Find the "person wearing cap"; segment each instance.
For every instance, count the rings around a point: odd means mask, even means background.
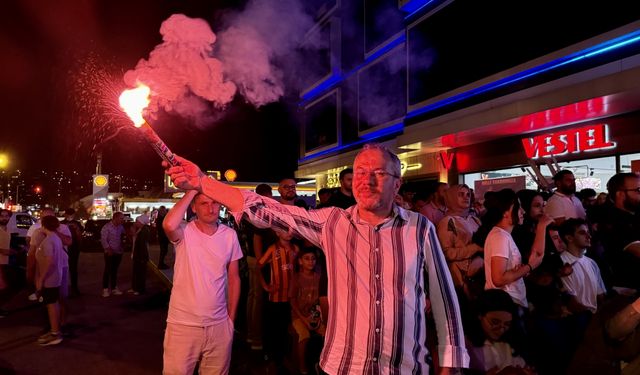
[[[555,219],[558,223],[571,218],[575,218],[586,219],[586,212],[579,198],[575,197],[576,189],[575,176],[570,170],[562,170],[553,175],[553,180],[557,189],[548,201],[545,210],[546,214]]]
[[[145,292],[146,278],[147,265],[149,258],[148,244],[150,235],[150,218],[146,213],[137,217],[134,224],[134,236],[132,254],[132,263],[133,267],[132,278],[132,284],[131,289],[127,292],[136,295],[141,294]]]
[[[67,226],[71,232],[72,242],[67,248],[68,252],[70,281],[70,293],[76,296],[80,294],[78,286],[78,270],[79,256],[81,251],[82,233],[84,229],[81,223],[75,219],[75,215],[76,211],[72,208],[67,208],[64,213],[65,219],[60,222]]]

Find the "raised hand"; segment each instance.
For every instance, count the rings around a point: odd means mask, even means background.
[[[165,173],[169,175],[174,185],[179,188],[185,190],[200,190],[201,188],[200,179],[205,176],[198,166],[190,161],[179,156],[175,155],[176,159],[179,161],[179,165],[173,166],[169,165],[166,161],[161,162],[165,169]]]

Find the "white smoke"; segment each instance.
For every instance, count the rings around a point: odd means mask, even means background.
[[[140,81],[152,89],[152,100],[147,114],[153,116],[160,109],[176,113],[200,123],[211,118],[214,109],[221,109],[232,100],[238,91],[248,102],[257,107],[279,100],[285,94],[284,73],[275,63],[292,56],[306,33],[313,27],[313,20],[305,14],[298,0],[251,0],[242,12],[229,14],[225,22],[226,27],[216,37],[206,20],[190,18],[181,14],[174,14],[162,23],[160,31],[164,41],[150,53],[148,60],[140,60],[135,69],[127,72],[124,77],[125,83],[133,87]]]
[[[274,63],[278,60],[285,60],[295,58],[295,50],[301,44],[305,34],[313,27],[314,23],[312,18],[303,11],[300,1],[295,0],[251,0],[243,11],[228,18],[227,22],[230,26],[223,31],[219,33],[218,56],[224,64],[224,74],[237,84],[239,90],[246,100],[256,106],[260,106],[279,99],[285,93],[284,80],[284,72]]]
[[[174,14],[162,23],[160,30],[163,38],[163,43],[157,46],[150,54],[148,60],[140,60],[135,69],[127,72],[124,77],[125,83],[134,87],[139,81],[151,87],[152,93],[152,100],[148,109],[152,116],[160,107],[169,112],[176,112],[183,116],[197,118],[208,109],[196,101],[190,100],[185,100],[196,105],[184,105],[185,99],[195,95],[221,108],[232,100],[236,92],[236,85],[223,77],[222,63],[211,56],[212,46],[216,40],[216,36],[204,20],[189,18],[181,14]]]

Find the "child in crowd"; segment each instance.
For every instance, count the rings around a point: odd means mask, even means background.
[[[293,274],[290,290],[290,300],[293,318],[293,325],[298,337],[298,360],[299,370],[301,374],[309,373],[305,362],[307,345],[312,331],[323,336],[325,329],[319,307],[319,293],[320,273],[315,265],[317,259],[315,249],[311,248],[304,248],[299,252],[297,260],[299,270]]]
[[[498,289],[490,289],[482,292],[477,301],[477,322],[467,330],[467,347],[470,357],[470,373],[477,374],[514,374],[531,375],[536,373],[515,350],[510,339],[511,328],[514,319],[518,319],[516,312],[516,305],[505,291]]]
[[[42,303],[46,305],[51,331],[39,337],[38,344],[42,346],[55,345],[62,342],[60,300],[67,293],[68,263],[68,257],[65,251],[60,237],[55,233],[60,225],[58,219],[54,216],[47,216],[42,218],[41,223],[46,237],[40,244],[35,253],[37,274],[35,280],[36,290],[36,294],[40,296]]]
[[[289,302],[289,289],[292,277],[294,260],[298,252],[298,247],[291,242],[292,234],[279,230],[275,230],[279,240],[270,246],[258,262],[258,267],[256,271],[263,287],[269,294],[269,300],[267,306],[267,334],[265,343],[275,362],[278,367],[282,366],[287,347],[288,327],[290,322],[291,308]],[[266,264],[270,264],[271,274],[270,284],[266,282],[261,270]]]

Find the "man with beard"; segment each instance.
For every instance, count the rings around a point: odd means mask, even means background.
[[[292,178],[284,178],[279,182],[278,191],[280,195],[280,203],[287,205],[294,205],[297,196],[296,185],[296,181]]]
[[[342,208],[346,209],[356,204],[356,202],[353,196],[352,188],[353,180],[353,168],[347,168],[342,170],[339,175],[340,187],[331,197],[329,200],[328,206],[333,206]]]
[[[598,228],[601,233],[605,257],[611,268],[613,278],[612,282],[613,286],[624,287],[640,290],[640,277],[637,276],[640,269],[640,219],[637,212],[640,208],[640,176],[633,173],[618,173],[609,180],[607,185],[610,201],[605,204],[604,213],[598,221]]]
[[[586,213],[581,201],[575,196],[576,186],[574,174],[568,170],[562,170],[553,175],[553,180],[557,189],[553,195],[548,200],[545,210],[546,214],[560,222],[570,218],[577,218],[586,219]]]
[[[206,177],[199,167],[185,159],[178,157],[180,165],[166,169],[175,185],[186,190],[196,190],[220,202],[239,215],[247,215],[250,221],[261,227],[272,227],[305,238],[326,253],[329,282],[329,316],[326,339],[320,363],[323,370],[329,374],[406,373],[429,373],[431,363],[428,358],[425,302],[428,295],[438,337],[438,362],[441,367],[440,374],[448,374],[451,368],[468,367],[469,359],[465,346],[459,307],[449,272],[432,223],[420,214],[408,211],[393,203],[401,185],[399,157],[380,144],[369,144],[355,157],[353,189],[357,204],[346,210],[331,207],[308,211],[298,207],[280,204],[251,192],[241,190]]]

